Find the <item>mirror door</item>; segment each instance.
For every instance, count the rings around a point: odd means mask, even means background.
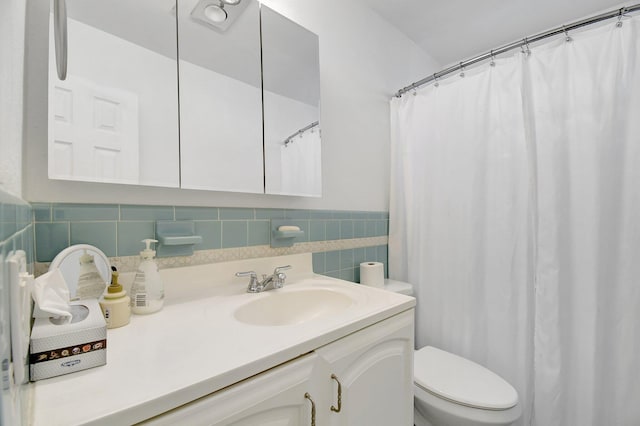
[[[68,180],[173,187],[179,187],[179,172],[177,56],[175,0],[66,0],[66,10],[55,9],[64,2],[56,1],[51,9],[49,63],[49,138],[48,142],[49,178]],[[55,43],[57,29],[59,40],[66,36],[67,43]],[[58,69],[63,63],[66,67],[66,76],[60,74]]]
[[[321,144],[319,120],[320,96],[319,57],[318,36],[263,5],[261,9],[262,38],[264,131],[265,163],[265,193],[272,194],[307,196],[321,196]]]
[[[255,193],[264,193],[262,128],[262,89],[261,84],[259,3],[255,0],[178,0],[180,109],[182,188]]]

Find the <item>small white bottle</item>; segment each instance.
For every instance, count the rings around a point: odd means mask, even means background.
[[[107,284],[100,274],[94,262],[94,257],[85,250],[83,255],[79,259],[80,264],[79,279],[76,292],[76,298],[81,299],[98,299],[103,293]]]
[[[120,327],[126,325],[130,322],[131,307],[130,306],[130,300],[123,288],[118,282],[118,278],[119,274],[116,269],[112,266],[112,282],[107,288],[107,292],[105,292],[99,302],[105,318],[108,329]]]
[[[131,290],[131,311],[136,314],[149,314],[158,311],[163,308],[164,296],[164,290],[163,286],[157,265],[154,260],[156,252],[150,248],[150,244],[158,240],[146,239],[141,242],[146,243],[146,248],[140,252],[141,258],[141,262],[137,270]]]

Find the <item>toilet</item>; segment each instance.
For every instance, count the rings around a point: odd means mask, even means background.
[[[414,351],[414,426],[488,426],[511,425],[521,417],[522,409],[518,401],[517,391],[506,381],[490,370],[467,359],[434,347],[427,346]],[[384,286],[386,290],[407,295],[413,295],[413,288],[411,284],[387,279]]]

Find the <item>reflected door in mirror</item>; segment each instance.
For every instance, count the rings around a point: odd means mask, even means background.
[[[177,58],[175,0],[132,1],[122,0],[66,0],[67,60],[67,77],[63,80],[59,79],[56,70],[56,52],[54,44],[53,12],[50,21],[49,76],[49,178],[54,179],[175,187],[179,187],[179,160]]]

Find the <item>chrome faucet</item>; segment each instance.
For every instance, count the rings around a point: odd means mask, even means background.
[[[290,264],[285,266],[276,267],[272,275],[268,276],[265,274],[262,275],[262,281],[259,281],[255,271],[238,272],[234,275],[238,277],[243,277],[247,276],[251,278],[247,288],[247,292],[252,293],[257,293],[265,291],[271,285],[273,289],[282,288],[286,280],[286,276],[282,271],[293,268]]]

